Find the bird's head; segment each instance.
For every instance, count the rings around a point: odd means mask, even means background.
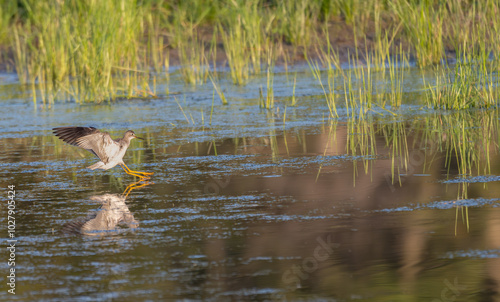
[[[129,130],[125,133],[124,138],[125,138],[129,140],[129,141],[135,138],[143,140],[143,138],[136,136],[134,131],[130,130]]]

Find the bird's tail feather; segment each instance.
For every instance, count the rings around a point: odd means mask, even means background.
[[[100,162],[98,162],[86,168],[90,168],[88,169],[94,170],[99,168],[105,165],[104,164],[101,160]]]

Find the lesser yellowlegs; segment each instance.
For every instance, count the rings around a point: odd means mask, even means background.
[[[93,127],[58,127],[53,129],[55,135],[65,142],[88,150],[98,157],[100,161],[88,167],[93,170],[96,169],[100,169],[107,170],[119,165],[124,169],[126,173],[140,178],[141,180],[150,178],[149,175],[155,174],[151,172],[143,172],[130,170],[123,161],[123,157],[132,139],[137,138],[142,140],[142,138],[136,136],[133,130],[128,130],[121,139],[113,140],[108,132],[101,132],[97,129]]]

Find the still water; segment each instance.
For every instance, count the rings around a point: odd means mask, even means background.
[[[179,94],[152,99],[119,100],[110,105],[79,105],[61,102],[48,109],[34,104],[11,74],[0,77],[2,105],[0,116],[0,178],[3,200],[7,200],[8,185],[15,185],[16,295],[7,294],[8,285],[2,281],[1,301],[157,301],[180,300],[237,301],[492,301],[500,299],[500,169],[498,111],[442,112],[424,109],[419,104],[403,106],[395,117],[385,111],[377,112],[362,120],[354,119],[339,107],[340,119],[331,120],[320,87],[307,72],[299,72],[300,83],[296,88],[297,106],[290,106],[293,80],[278,72],[275,79],[276,106],[270,110],[259,108],[259,79],[244,88],[227,85],[228,106],[219,103],[210,84],[193,89],[173,80],[167,85]],[[125,199],[121,193],[137,180],[118,167],[106,171],[85,169],[97,161],[89,152],[63,143],[52,135],[50,128],[69,125],[98,127],[117,138],[130,128],[146,140],[133,140],[124,160],[131,169],[155,173],[149,182],[139,183]],[[1,207],[2,247],[7,247],[7,202]],[[4,276],[8,274],[8,252],[3,252],[0,266]],[[408,89],[420,89],[410,73]]]

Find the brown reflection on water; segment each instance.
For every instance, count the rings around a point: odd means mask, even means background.
[[[486,278],[484,278],[484,287],[483,292],[489,294],[494,297],[498,300],[500,297],[500,258],[496,257],[497,258],[488,259],[485,264],[485,271]],[[496,250],[500,249],[500,217],[497,211],[491,211],[487,217],[485,217],[486,221],[485,238],[484,245],[484,249]]]
[[[420,203],[424,205],[434,201],[457,199],[462,194],[461,184],[444,184],[437,181],[457,177],[456,167],[447,168],[445,151],[425,154],[431,161],[410,161],[412,171],[401,178],[401,184],[390,182],[394,167],[393,160],[383,138],[377,138],[377,160],[370,160],[368,174],[362,173],[365,164],[362,159],[356,161],[339,159],[338,164],[324,168],[317,179],[319,164],[304,165],[297,171],[289,168],[267,167],[252,175],[232,175],[219,179],[219,190],[215,193],[225,196],[235,196],[267,191],[271,196],[292,196],[298,201],[260,205],[266,214],[272,216],[293,216],[295,221],[273,222],[269,221],[248,223],[240,259],[246,259],[250,264],[238,265],[234,268],[215,266],[206,275],[219,277],[211,282],[224,286],[220,291],[235,292],[257,285],[253,274],[270,270],[277,276],[270,277],[286,288],[299,287],[290,297],[300,297],[310,292],[344,298],[356,296],[373,298],[387,296],[417,299],[440,299],[447,289],[449,299],[468,300],[471,293],[485,289],[477,281],[498,280],[497,275],[488,265],[496,266],[497,260],[468,260],[446,259],[447,252],[499,247],[497,232],[490,232],[483,222],[492,220],[492,215],[498,215],[498,208],[469,208],[471,231],[466,231],[465,224],[458,221],[460,231],[458,236],[454,236],[456,210],[412,209],[411,206]],[[296,137],[276,137],[279,156],[285,157],[284,149],[288,148],[290,154],[311,156],[316,154],[339,155],[346,145],[337,144],[325,152],[324,147],[332,136],[323,134],[309,136],[301,141]],[[204,248],[209,260],[217,262],[227,258],[232,249],[225,239],[208,239]],[[483,184],[470,184],[469,198],[498,198],[500,190],[498,182]],[[319,241],[336,243],[334,251],[328,259],[311,261],[316,249],[320,245]],[[256,139],[255,146],[245,146],[244,150],[253,154],[268,154],[274,151],[261,140]],[[500,174],[498,153],[492,148],[492,175]],[[219,155],[234,152],[234,144],[226,141],[218,146]],[[375,210],[395,208],[409,206],[411,210],[400,212],[371,212]],[[492,297],[500,292],[496,285],[490,288]],[[450,284],[458,284],[457,293],[450,292]],[[345,137],[345,131],[338,131],[337,139]],[[236,282],[231,276],[241,276]],[[485,246],[481,242],[494,243]],[[410,146],[412,137],[407,137]],[[219,276],[228,276],[223,281]],[[266,177],[271,174],[280,177]]]

